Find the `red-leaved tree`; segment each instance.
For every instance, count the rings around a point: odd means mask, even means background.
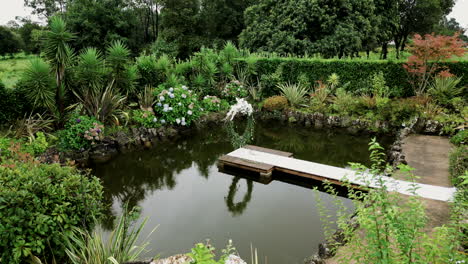
[[[413,39],[413,43],[409,46],[409,50],[412,54],[403,66],[410,75],[412,84],[416,95],[423,95],[428,87],[429,83],[436,73],[440,72],[444,75],[450,75],[449,69],[438,64],[455,56],[461,57],[465,54],[464,42],[458,38],[459,33],[456,33],[452,36],[435,35],[434,34],[427,34],[423,37],[417,33]]]

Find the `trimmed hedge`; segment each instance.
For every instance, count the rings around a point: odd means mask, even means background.
[[[318,80],[325,81],[333,72],[339,75],[341,84],[349,83],[346,89],[351,92],[364,88],[369,86],[370,78],[376,73],[383,72],[385,77],[386,83],[390,88],[393,96],[409,96],[413,95],[412,88],[408,81],[408,75],[402,66],[404,62],[400,61],[370,60],[342,60],[334,59],[330,60],[320,59],[294,58],[257,58],[255,64],[256,71],[261,80],[266,82],[266,87],[265,96],[271,96],[279,93],[270,82],[294,82],[303,81],[303,75],[307,76],[308,82],[313,83]],[[439,64],[448,66],[451,72],[458,76],[463,76],[460,85],[468,85],[468,61],[450,62]],[[240,59],[241,62],[246,63],[247,59]]]

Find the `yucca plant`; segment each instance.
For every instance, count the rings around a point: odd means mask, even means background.
[[[27,90],[25,93],[27,98],[32,104],[34,107],[51,109],[55,107],[55,89],[56,89],[55,85],[54,80],[51,74],[51,69],[48,63],[39,58],[34,58],[36,59],[31,60],[29,65],[26,69],[22,75],[22,79],[23,88]]]
[[[106,70],[104,60],[102,57],[100,52],[95,48],[86,48],[79,56],[78,63],[75,69],[75,73],[76,85],[79,89],[79,93],[85,93],[94,87],[98,87],[102,85],[105,81]]]
[[[74,53],[69,44],[75,37],[72,33],[68,32],[66,28],[66,23],[59,16],[51,17],[49,25],[50,30],[44,33],[44,39],[43,43],[45,56],[52,67],[55,77],[56,85],[55,96],[57,108],[60,115],[63,114],[65,107],[65,97],[66,89],[65,80],[66,68],[71,65],[72,65],[74,57]]]
[[[122,264],[129,261],[133,261],[137,259],[145,249],[148,243],[146,242],[140,245],[136,245],[138,239],[148,219],[145,219],[137,226],[132,227],[132,217],[125,213],[120,218],[117,224],[107,240],[103,238],[102,232],[96,231],[90,232],[76,227],[69,236],[65,236],[66,253],[72,264],[106,264],[110,263],[117,264]],[[154,228],[148,237],[156,230]]]
[[[288,100],[291,106],[295,107],[300,105],[304,100],[304,97],[307,93],[307,88],[299,83],[299,84],[284,83],[282,84],[278,84],[277,86],[280,90],[283,96],[285,96]]]
[[[135,83],[137,76],[137,69],[130,66],[130,56],[131,52],[123,42],[119,40],[113,42],[108,46],[107,51],[106,63],[110,70],[110,76],[114,83],[115,88],[120,91],[127,94],[127,95],[133,93],[135,88]]]
[[[457,87],[460,82],[462,78],[453,76],[451,77],[436,77],[433,83],[431,83],[428,92],[439,104],[444,105],[450,105],[450,100],[462,94],[464,87]]]
[[[17,120],[16,124],[12,127],[14,135],[17,138],[27,137],[31,142],[33,138],[34,139],[36,132],[48,132],[52,131],[53,127],[53,120],[46,118],[44,114],[42,115],[38,113],[34,114],[28,114],[30,115],[25,114],[24,118]]]
[[[99,122],[106,123],[112,122],[116,124],[120,124],[120,120],[128,120],[128,113],[123,110],[126,97],[119,94],[114,87],[114,82],[110,82],[107,86],[103,87],[96,87],[90,90],[90,92],[85,94],[81,95],[75,92],[75,94],[79,102],[82,106],[87,115],[95,117]]]

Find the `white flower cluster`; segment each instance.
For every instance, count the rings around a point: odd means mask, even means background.
[[[228,120],[232,121],[236,115],[240,113],[241,114],[249,116],[253,113],[253,109],[252,105],[248,103],[245,99],[241,98],[242,99],[236,98],[237,103],[234,105],[232,105],[228,113],[227,112],[226,120]]]
[[[227,259],[225,260],[225,264],[247,264],[246,262],[239,257],[235,255],[231,255],[233,254],[229,255]]]

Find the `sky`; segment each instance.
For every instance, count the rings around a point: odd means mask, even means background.
[[[23,7],[24,0],[0,0],[0,25],[5,25],[9,20],[14,20],[16,16],[30,16],[35,21],[41,21],[37,16],[31,16],[31,9]],[[449,16],[449,18],[455,18],[464,28],[468,28],[468,0],[457,0],[456,4],[453,9],[452,13]]]

